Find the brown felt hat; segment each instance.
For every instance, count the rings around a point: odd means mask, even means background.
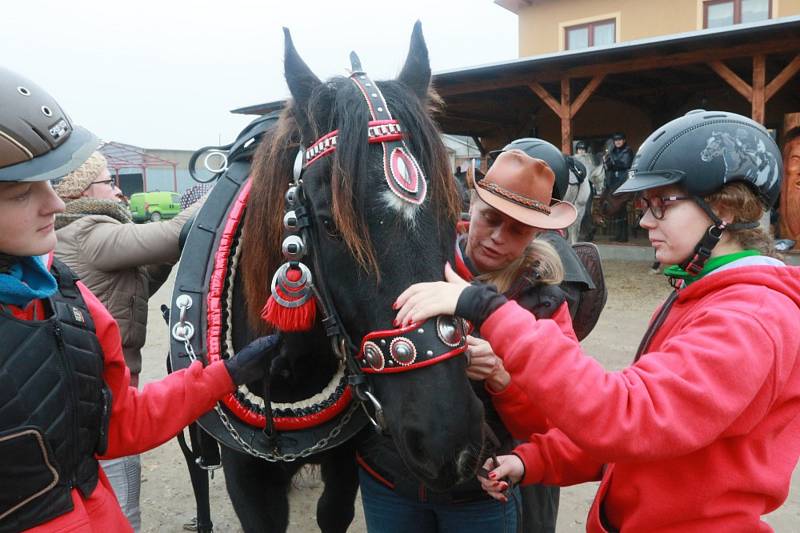
[[[479,197],[486,203],[505,214],[529,226],[544,229],[562,229],[571,225],[577,218],[576,208],[568,202],[557,202],[551,205],[555,175],[549,166],[543,161],[529,156],[521,150],[513,149],[501,153],[489,169],[485,177],[477,182],[476,191]]]

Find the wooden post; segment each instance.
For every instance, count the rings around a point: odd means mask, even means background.
[[[571,103],[571,99],[570,82],[569,78],[562,78],[561,83],[561,149],[564,154],[571,154],[571,120],[572,116],[570,111]]]
[[[752,105],[752,111],[751,118],[760,124],[764,124],[765,116],[765,88],[766,84],[765,57],[762,53],[753,57],[753,66]]]
[[[796,161],[800,154],[800,138],[795,138],[787,143],[783,142],[784,179],[782,183],[780,204],[779,208],[780,234],[782,238],[789,238],[800,242],[800,165]],[[790,113],[784,115],[782,139],[785,139],[788,132],[796,128],[800,128],[800,113]]]

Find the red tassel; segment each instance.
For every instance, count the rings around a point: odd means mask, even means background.
[[[291,308],[285,307],[278,302],[270,295],[262,310],[261,317],[264,321],[272,324],[282,331],[308,331],[313,327],[316,316],[316,302],[313,296],[300,306]],[[275,286],[282,298],[289,301],[300,299],[295,295],[286,292],[283,287]],[[291,281],[296,281],[300,279],[301,273],[299,269],[292,268],[287,271],[286,277]]]

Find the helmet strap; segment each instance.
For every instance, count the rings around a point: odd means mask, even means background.
[[[679,266],[692,276],[696,276],[701,272],[703,267],[721,238],[723,233],[727,229],[750,229],[758,227],[758,222],[746,222],[731,224],[727,223],[718,217],[711,207],[699,196],[693,195],[692,198],[695,202],[711,219],[713,223],[708,229],[700,241],[695,248],[694,254]]]

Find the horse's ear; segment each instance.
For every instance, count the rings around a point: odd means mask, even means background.
[[[408,56],[398,78],[397,79],[409,87],[421,100],[426,101],[431,77],[431,73],[428,52],[422,32],[420,20],[414,24]]]
[[[284,59],[285,77],[297,111],[297,118],[305,142],[312,142],[312,135],[308,113],[308,103],[314,89],[322,83],[301,58],[295,48],[288,28],[284,27],[285,45],[285,54]]]

